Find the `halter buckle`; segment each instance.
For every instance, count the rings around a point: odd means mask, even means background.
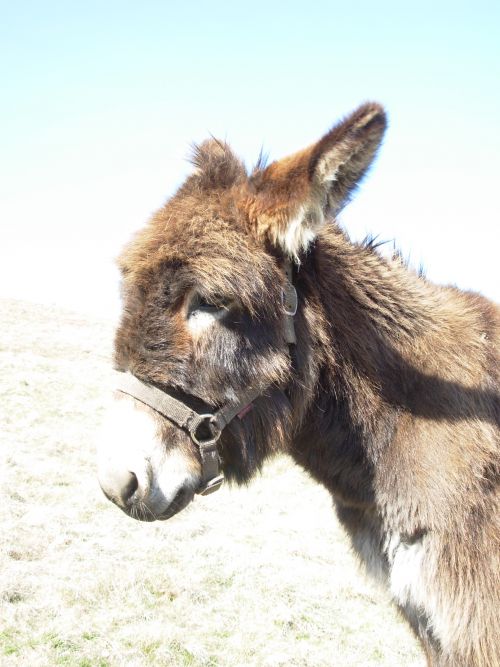
[[[188,429],[190,435],[195,444],[201,448],[215,444],[220,438],[222,430],[213,414],[200,414],[190,422]],[[211,435],[208,437],[203,437],[203,435],[198,432],[201,426],[205,426],[207,432]]]

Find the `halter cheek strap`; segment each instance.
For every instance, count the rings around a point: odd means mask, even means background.
[[[290,345],[295,345],[297,341],[295,332],[294,317],[296,315],[298,306],[298,297],[297,292],[293,284],[293,268],[290,261],[286,261],[284,266],[286,278],[285,286],[282,289],[282,307],[285,315],[284,324],[284,333],[285,341]]]
[[[118,372],[117,389],[147,405],[189,434],[192,440],[199,449],[202,468],[202,478],[198,494],[207,495],[218,489],[223,482],[224,477],[220,469],[220,459],[217,444],[223,429],[237,416],[244,417],[249,410],[253,401],[264,393],[262,388],[251,388],[241,394],[236,402],[228,404],[213,413],[198,413],[183,402],[173,397],[167,390],[158,388],[141,380],[129,372]],[[291,262],[287,260],[284,266],[286,278],[285,286],[282,290],[282,308],[285,316],[284,323],[284,337],[289,346],[296,345],[294,321],[298,303],[297,293],[292,282],[293,272]]]

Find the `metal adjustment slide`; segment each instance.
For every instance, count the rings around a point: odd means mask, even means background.
[[[214,492],[218,490],[222,485],[224,481],[224,476],[225,475],[221,474],[216,477],[211,479],[206,485],[203,490],[198,492],[198,494],[204,496],[209,495]]]

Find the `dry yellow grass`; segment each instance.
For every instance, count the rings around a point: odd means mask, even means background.
[[[358,571],[344,535],[336,521],[328,494],[285,458],[269,463],[265,473],[246,489],[225,489],[207,498],[199,498],[185,511],[166,523],[144,524],[132,521],[102,497],[95,478],[93,441],[107,401],[111,326],[54,309],[4,300],[0,305],[2,326],[0,342],[1,431],[0,578],[0,665],[140,666],[144,665],[243,666],[371,666],[416,667],[424,664],[419,648],[385,596]]]

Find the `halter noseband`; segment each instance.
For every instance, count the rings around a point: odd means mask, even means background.
[[[236,403],[228,404],[213,413],[198,413],[182,401],[174,397],[166,390],[158,388],[141,380],[129,372],[118,372],[117,390],[134,398],[147,405],[189,434],[201,454],[202,478],[197,494],[207,495],[217,490],[223,484],[224,476],[220,468],[220,459],[217,444],[223,429],[237,416],[244,417],[253,401],[263,393],[262,388],[251,388],[241,394]],[[296,343],[294,320],[298,303],[297,293],[292,281],[293,272],[291,263],[287,260],[285,264],[286,283],[282,293],[282,305],[285,316],[284,328],[285,340],[290,346]]]

